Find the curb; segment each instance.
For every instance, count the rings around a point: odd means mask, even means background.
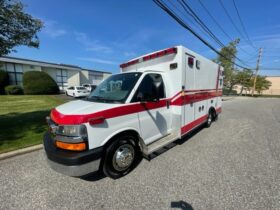
[[[40,144],[38,145],[37,145],[21,149],[20,149],[13,151],[0,154],[0,160],[2,160],[13,157],[15,156],[24,154],[29,153],[34,151],[39,150],[43,148],[43,146],[44,145]]]
[[[225,101],[232,100],[236,97],[225,97],[223,98],[222,96],[222,101]]]

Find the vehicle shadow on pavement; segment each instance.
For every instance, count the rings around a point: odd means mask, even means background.
[[[185,210],[194,210],[192,206],[186,202],[181,200],[182,201],[172,201],[171,204],[171,208],[175,208]]]
[[[79,178],[85,181],[94,182],[94,181],[98,181],[106,177],[100,170],[99,171],[91,173],[81,177]]]

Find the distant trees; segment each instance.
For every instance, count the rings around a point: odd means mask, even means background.
[[[29,47],[33,47],[38,48],[39,46],[39,40],[36,34],[42,28],[43,24],[40,20],[34,18],[30,15],[25,13],[23,10],[24,7],[22,3],[18,1],[4,0],[0,0],[0,56],[6,55],[12,51],[14,47],[21,45],[25,45]]]
[[[256,82],[256,86],[255,90],[259,93],[257,94],[262,94],[262,91],[269,89],[270,85],[271,87],[271,82],[265,79],[267,78],[264,76],[262,76],[258,75],[257,78]],[[253,85],[253,81],[251,84]]]
[[[241,88],[239,95],[242,95],[244,88],[248,90],[249,89],[252,87],[253,71],[248,69],[244,69],[243,71],[237,71],[237,72],[235,76],[236,84],[238,84],[242,87]]]
[[[221,47],[220,53],[224,56],[218,55],[218,56],[214,61],[224,67],[224,87],[228,90],[224,92],[227,92],[229,95],[232,91],[234,86],[236,85],[240,85],[241,89],[239,95],[242,95],[244,89],[249,90],[251,90],[253,86],[253,81],[255,76],[253,71],[251,69],[247,69],[239,70],[235,69],[234,63],[236,58],[237,50],[237,45],[239,44],[240,40],[239,38],[231,42],[226,46],[222,48]],[[267,80],[265,76],[261,76],[259,75],[257,76],[256,87],[256,91],[260,94],[265,90],[269,89],[270,85],[271,87],[271,82]]]

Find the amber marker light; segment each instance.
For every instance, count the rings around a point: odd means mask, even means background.
[[[59,141],[56,141],[56,147],[62,149],[74,151],[82,151],[86,150],[86,144],[84,142],[80,143],[67,143]]]

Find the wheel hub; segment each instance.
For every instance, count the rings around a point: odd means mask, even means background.
[[[116,150],[116,151],[113,158],[113,166],[116,170],[121,171],[122,171],[128,168],[132,163],[134,159],[134,150],[133,146],[129,145],[130,144],[126,144],[121,146]]]

